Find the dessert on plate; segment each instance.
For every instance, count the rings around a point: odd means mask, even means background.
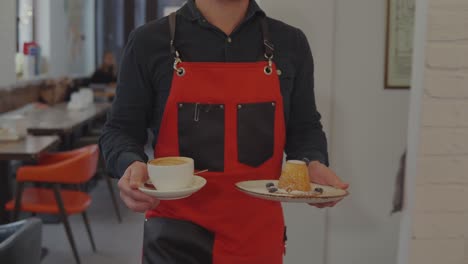
[[[278,188],[285,190],[289,192],[295,191],[310,192],[312,188],[309,177],[307,164],[303,161],[295,160],[291,160],[286,162],[285,166],[284,166],[280,177],[278,183]]]

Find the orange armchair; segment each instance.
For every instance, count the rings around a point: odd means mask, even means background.
[[[39,165],[33,166],[24,166],[18,169],[17,176],[17,182],[39,182],[50,183],[73,184],[78,184],[86,182],[95,175],[99,156],[99,153],[97,145],[91,145],[76,150],[58,153],[56,154],[44,154],[39,160]]]
[[[52,181],[73,184],[78,184],[83,178],[87,178],[86,181],[89,180],[90,175],[96,174],[96,167],[99,167],[99,152],[93,152],[93,155],[98,155],[98,163],[97,165],[86,162],[87,156],[80,155],[90,150],[86,148],[80,148],[74,150],[56,153],[46,153],[41,155],[38,162],[38,166],[25,166],[19,169],[17,173],[18,177],[18,181],[31,182],[50,182],[52,177],[57,178]],[[113,206],[119,223],[122,221],[120,212],[115,192],[110,176],[101,173],[100,174],[106,183],[110,193]],[[53,170],[53,174],[48,173]],[[88,172],[93,171],[93,174]],[[72,170],[69,168],[75,168]]]
[[[68,220],[68,216],[74,214],[81,213],[83,218],[93,251],[96,250],[86,211],[91,203],[91,198],[87,193],[76,190],[60,190],[60,184],[79,184],[87,182],[96,172],[99,155],[98,145],[91,145],[76,150],[54,154],[47,154],[40,158],[38,166],[25,166],[20,168],[17,173],[17,188],[15,201],[9,201],[6,205],[6,209],[14,212],[14,219],[16,219],[20,211],[35,213],[57,214],[61,216],[76,262],[80,263],[74,240]],[[36,187],[23,188],[26,182],[52,183],[53,188],[34,188]]]
[[[86,152],[90,150],[87,148],[92,146],[90,145],[85,148],[80,148],[72,150],[59,152],[55,153],[44,153],[39,157],[39,161],[38,163],[42,165],[50,164],[58,162],[75,157],[78,155]]]

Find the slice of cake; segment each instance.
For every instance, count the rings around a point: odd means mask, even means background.
[[[311,188],[310,179],[308,173],[308,168],[305,162],[297,160],[291,160],[286,162],[285,166],[283,168],[278,184],[278,188],[283,189],[289,192],[293,191],[297,191],[310,192]]]

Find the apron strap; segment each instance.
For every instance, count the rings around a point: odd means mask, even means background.
[[[270,40],[270,36],[268,26],[266,19],[266,16],[264,16],[260,18],[260,20],[261,28],[263,36],[263,42],[265,50],[265,58],[270,59],[274,58],[273,57],[274,50],[274,46],[272,42]]]
[[[170,37],[170,44],[171,54],[175,55],[174,56],[174,57],[178,57],[179,56],[174,44],[176,27],[176,12],[174,12],[169,15],[169,19]]]
[[[183,67],[179,67],[179,63],[183,61],[180,58],[180,54],[177,50],[174,43],[175,42],[176,24],[176,12],[174,12],[169,15],[169,19],[170,39],[170,46],[171,54],[174,58],[173,68],[179,76],[183,76],[185,74],[185,70]]]

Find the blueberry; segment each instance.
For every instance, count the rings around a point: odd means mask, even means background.
[[[274,187],[274,183],[270,182],[266,184],[266,186],[267,188]]]
[[[323,188],[318,187],[313,190],[318,193],[323,194]]]
[[[271,193],[274,193],[278,191],[278,189],[274,187],[270,187],[269,189],[268,187],[268,191]]]

